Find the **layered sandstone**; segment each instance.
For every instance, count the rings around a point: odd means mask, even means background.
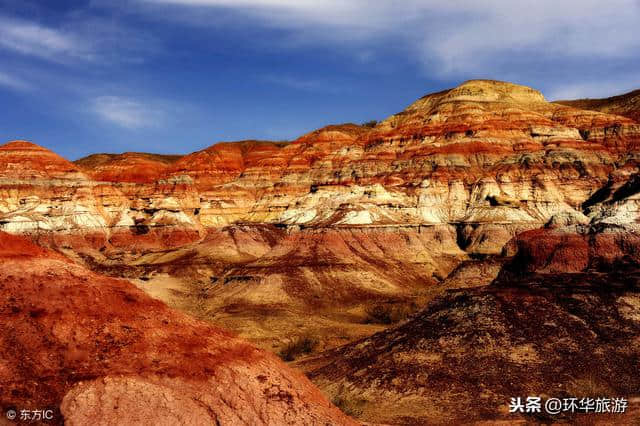
[[[590,99],[566,100],[556,101],[556,103],[570,106],[576,108],[598,111],[610,114],[614,114],[626,117],[640,123],[640,90],[636,90],[625,94],[601,99]]]
[[[147,183],[151,183],[162,177],[170,166],[179,160],[182,156],[174,155],[163,155],[143,153],[128,152],[121,154],[94,154],[83,158],[73,163],[80,168],[97,181],[120,182]]]
[[[52,252],[38,248],[23,238],[0,233],[0,287],[5,296],[0,323],[0,402],[4,408],[27,409],[53,408],[57,422],[76,425],[98,422],[105,425],[136,424],[356,424],[331,405],[307,379],[292,370],[272,355],[261,351],[223,331],[172,310],[148,296],[127,281],[97,275]]]
[[[0,147],[0,229],[10,232],[35,235],[56,233],[69,235],[76,245],[103,246],[107,224],[102,212],[102,207],[97,203],[93,193],[91,180],[75,165],[52,152],[32,143],[24,141],[12,141]]]
[[[94,274],[128,277],[149,294],[196,317],[227,327],[276,353],[298,338],[308,339],[309,351],[330,350],[302,364],[338,405],[364,420],[396,423],[515,419],[504,411],[509,397],[546,392],[550,396],[579,392],[592,385],[607,395],[638,393],[637,371],[640,187],[639,173],[640,125],[624,110],[551,104],[535,89],[502,82],[475,79],[449,90],[425,96],[372,128],[348,124],[327,126],[287,143],[252,141],[221,143],[178,158],[136,153],[91,156],[74,164],[35,144],[19,141],[0,146],[0,229],[24,235],[67,256],[44,251],[24,241],[0,233],[0,283],[9,295],[2,347],[8,367],[22,374],[12,382],[6,374],[3,397],[17,405],[60,404],[66,422],[82,424],[93,418],[115,419],[115,405],[133,414],[129,422],[170,422],[273,423],[282,418],[291,423],[348,423],[308,383],[272,358],[223,332],[173,312],[123,281]],[[406,322],[372,336],[416,311]]]
[[[466,250],[473,253],[498,253],[506,241],[521,230],[539,227],[555,215],[581,213],[581,204],[591,196],[593,188],[603,186],[622,157],[635,157],[640,141],[640,127],[628,118],[548,103],[538,91],[520,85],[476,79],[444,92],[428,95],[371,129],[352,125],[328,126],[289,143],[251,141],[218,144],[175,161],[135,153],[85,162],[83,168],[91,176],[92,198],[101,217],[96,225],[108,227],[107,238],[113,232],[119,235],[114,240],[115,246],[133,244],[138,240],[152,239],[146,247],[161,243],[177,231],[176,245],[199,240],[203,229],[243,223],[265,223],[299,226],[451,225],[463,229]],[[37,230],[40,221],[30,210],[19,216],[14,206],[4,209],[3,229]],[[150,239],[146,231],[159,231],[162,235]],[[85,175],[76,184],[87,186]],[[2,151],[11,152],[11,144]]]
[[[515,421],[523,415],[509,413],[507,403],[513,396],[572,397],[596,397],[607,394],[640,400],[640,383],[637,376],[640,335],[640,213],[638,202],[639,186],[636,169],[622,170],[587,202],[586,215],[553,217],[545,227],[521,233],[505,246],[504,255],[510,258],[490,285],[465,283],[435,299],[424,310],[398,326],[299,363],[319,386],[345,409],[362,420],[395,424],[497,420]],[[638,410],[631,409],[625,414],[584,417],[574,413],[551,419],[576,423],[583,422],[624,423],[637,418]],[[539,421],[545,418],[525,417],[528,421]]]
[[[180,157],[132,153],[90,156],[73,164],[40,147],[24,142],[9,143],[0,149],[0,229],[27,234],[40,243],[54,248],[96,270],[116,276],[126,275],[167,302],[203,318],[229,326],[266,347],[280,344],[291,334],[308,330],[324,336],[339,323],[346,340],[363,335],[366,305],[382,301],[414,304],[417,297],[435,284],[467,284],[470,275],[477,284],[491,281],[500,263],[478,264],[481,257],[502,255],[506,243],[523,231],[588,223],[596,219],[616,224],[637,210],[635,200],[598,204],[596,213],[590,203],[610,188],[612,193],[637,171],[640,126],[629,118],[550,103],[535,89],[503,82],[476,79],[449,90],[425,96],[372,128],[348,124],[327,126],[288,143],[256,141],[216,144],[206,149]],[[268,311],[275,322],[263,327],[256,319]],[[309,312],[309,320],[297,326],[295,319]]]

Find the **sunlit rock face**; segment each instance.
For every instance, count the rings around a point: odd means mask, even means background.
[[[611,173],[624,161],[636,162],[640,142],[640,126],[630,118],[550,103],[535,89],[503,82],[476,79],[449,90],[425,96],[372,128],[348,124],[324,127],[288,143],[253,141],[220,144],[182,157],[129,153],[118,155],[95,155],[72,164],[44,149],[24,142],[14,142],[1,147],[2,197],[0,224],[3,230],[43,235],[50,231],[91,231],[103,236],[105,252],[132,246],[144,251],[156,247],[178,247],[202,240],[207,229],[237,224],[269,224],[294,227],[358,227],[412,225],[450,225],[456,227],[466,252],[478,254],[496,254],[515,233],[540,227],[554,218],[582,215],[582,204],[609,181]]]
[[[120,154],[94,154],[76,161],[75,164],[86,171],[95,181],[145,183],[151,183],[161,178],[169,167],[180,159],[182,156],[174,155],[164,155],[130,152]]]
[[[108,224],[93,194],[93,182],[77,166],[48,150],[26,141],[12,141],[0,147],[0,223],[3,230],[14,233],[43,234],[48,233],[52,234],[67,235],[75,240],[76,244],[98,247],[104,245],[108,229]]]
[[[126,283],[96,274],[130,278],[152,295],[197,317],[219,324],[275,352],[303,330],[318,338],[320,349],[331,349],[305,366],[315,381],[339,401],[350,399],[361,420],[396,423],[512,419],[503,409],[508,398],[556,389],[567,394],[592,380],[608,394],[637,391],[637,377],[631,375],[638,357],[638,267],[640,263],[640,126],[631,112],[634,98],[597,111],[547,102],[537,90],[504,82],[477,80],[422,98],[372,128],[348,124],[323,127],[290,142],[245,141],[219,144],[181,157],[134,153],[95,155],[72,163],[35,144],[16,140],[0,147],[0,230],[24,235],[67,256],[43,251],[25,239],[0,233],[0,283],[13,300],[4,317],[16,331],[0,348],[10,369],[0,369],[0,395],[23,403],[58,404],[67,424],[85,424],[89,418],[114,418],[112,401],[139,415],[132,423],[201,418],[224,423],[277,423],[280,418],[303,424],[349,424],[308,383],[269,356],[224,333],[169,310]],[[391,324],[371,323],[371,309],[379,304],[424,302],[405,322],[374,335]],[[1,375],[18,364],[27,347],[38,355],[28,369],[18,365],[33,388],[16,388],[18,381]],[[49,387],[50,370],[69,379]],[[438,298],[438,288],[458,290]],[[288,383],[285,395],[276,389],[279,383]]]

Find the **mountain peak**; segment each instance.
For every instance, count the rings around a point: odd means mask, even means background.
[[[32,142],[24,140],[12,140],[0,146],[0,150],[28,150],[49,151],[47,149],[36,144]]]
[[[430,109],[437,105],[454,102],[497,102],[523,104],[523,105],[547,102],[541,92],[527,86],[502,81],[492,80],[468,80],[454,88],[426,95],[415,102],[408,107],[407,111]]]
[[[14,140],[0,146],[0,174],[6,173],[14,178],[21,177],[31,177],[40,175],[50,177],[62,177],[68,173],[79,172],[78,168],[74,164],[48,149],[31,142],[23,140]]]

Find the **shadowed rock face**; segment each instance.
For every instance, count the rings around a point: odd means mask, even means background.
[[[639,235],[633,227],[625,230],[595,227],[585,229],[570,227],[524,232],[510,246],[517,246],[516,254],[489,286],[449,291],[431,302],[426,309],[400,325],[348,345],[328,351],[298,364],[341,407],[362,420],[396,424],[446,423],[462,421],[516,420],[519,416],[508,413],[509,398],[518,396],[573,397],[621,396],[640,401],[640,282]],[[633,408],[626,416],[589,418],[606,422],[629,421],[637,417],[638,411]],[[591,421],[571,415],[563,419],[570,421]],[[545,420],[532,417],[528,420]]]
[[[633,397],[640,395],[640,380],[638,376],[640,345],[640,270],[634,269],[609,275],[581,274],[532,275],[518,280],[498,280],[493,285],[477,289],[453,291],[431,303],[428,308],[402,325],[324,354],[300,366],[311,370],[309,376],[336,401],[340,401],[362,420],[400,424],[448,423],[463,421],[509,419],[516,420],[518,416],[508,414],[507,406],[511,397],[543,395],[547,397],[595,397],[600,395]],[[617,419],[632,420],[637,413]]]
[[[100,276],[36,246],[22,238],[0,233],[0,288],[4,297],[0,318],[0,406],[19,409],[54,408],[56,419],[72,425],[88,424],[100,418],[101,424],[253,424],[356,424],[330,405],[307,379],[293,371],[272,355],[259,350],[225,332],[167,308],[163,303],[152,299],[127,281]]]

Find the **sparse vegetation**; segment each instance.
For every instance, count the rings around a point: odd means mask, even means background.
[[[284,361],[293,361],[301,355],[312,353],[319,343],[317,339],[309,334],[304,334],[306,335],[297,336],[288,343],[283,346],[278,354]]]
[[[195,280],[191,283],[189,302],[186,306],[187,311],[196,318],[208,321],[211,309],[211,293],[217,281],[216,277],[204,277],[204,278]]]
[[[407,304],[403,303],[401,304],[377,304],[365,307],[365,318],[364,323],[369,324],[385,324],[387,325],[399,322],[405,319],[416,311],[419,307],[414,303]]]
[[[372,128],[375,127],[378,123],[378,121],[376,120],[372,120],[362,123],[363,128],[364,127]]]
[[[342,412],[352,417],[357,417],[362,415],[364,406],[367,402],[367,400],[358,397],[354,395],[346,389],[341,385],[339,389],[336,393],[331,400],[332,404],[339,408]]]

